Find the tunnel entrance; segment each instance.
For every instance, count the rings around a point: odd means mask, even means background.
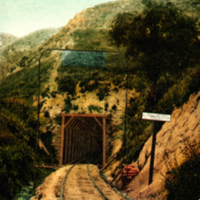
[[[102,166],[105,166],[106,160],[106,119],[110,115],[90,114],[61,114],[62,118],[62,122],[61,143],[60,160],[60,164],[65,164],[83,157],[87,157],[87,155],[91,155],[95,153],[100,153],[101,151]]]

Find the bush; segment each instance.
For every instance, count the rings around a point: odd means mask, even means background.
[[[20,190],[23,185],[28,183],[33,178],[35,161],[36,158],[39,159],[35,152],[35,148],[36,134],[35,135],[36,122],[35,118],[36,114],[25,104],[24,100],[20,99],[16,96],[14,97],[7,98],[1,102],[0,107],[0,169],[0,180],[1,184],[0,187],[1,195],[6,199],[10,199],[16,192]]]
[[[102,112],[100,111],[103,110],[102,108],[97,106],[92,105],[91,104],[88,108],[91,114],[92,112],[92,110],[97,111],[98,113]]]
[[[13,96],[0,100],[0,183],[1,181],[0,188],[1,194],[0,199],[12,199],[15,194],[21,190],[22,186],[26,185],[36,177],[41,176],[41,170],[35,170],[35,165],[44,162],[54,162],[54,150],[51,143],[52,134],[49,132],[40,136],[43,143],[47,149],[51,153],[48,157],[43,150],[39,149],[35,152],[36,142],[36,132],[37,122],[36,118],[37,114],[35,109],[28,106],[24,99],[23,99],[18,96],[13,91]]]
[[[186,200],[190,199],[191,200],[195,200],[200,199],[200,150],[199,152],[200,143],[192,142],[194,143],[188,143],[186,140],[186,145],[184,149],[184,156],[185,160],[179,167],[175,159],[175,161],[174,166],[169,169],[166,175],[164,186],[166,191],[167,191],[166,199],[169,200]]]
[[[135,16],[130,13],[119,13],[112,23],[112,28],[109,33],[111,37],[115,40],[116,44],[126,48],[126,56],[130,58],[137,58],[141,63],[144,72],[149,80],[156,82],[159,76],[167,72],[175,75],[179,77],[182,71],[190,66],[193,67],[199,62],[199,42],[197,38],[199,33],[198,32],[197,19],[192,18],[187,16],[172,3],[158,4],[150,0],[146,4],[148,8],[144,9],[143,12]]]
[[[72,108],[71,100],[68,96],[67,99],[63,100],[65,101],[65,107],[63,111],[66,111],[64,112],[69,113]]]
[[[57,82],[58,84],[58,91],[61,92],[67,92],[72,95],[75,93],[75,89],[77,82],[72,76],[63,76],[59,78]]]
[[[101,87],[100,88],[98,94],[97,92],[97,96],[98,96],[100,101],[104,99],[104,97],[108,96],[109,92],[109,87],[105,85]]]

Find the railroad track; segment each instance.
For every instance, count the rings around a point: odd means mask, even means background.
[[[73,164],[68,170],[62,182],[60,193],[60,200],[103,200],[101,199],[108,200],[122,200],[123,198],[115,192],[112,189],[109,185],[108,185],[100,178],[99,174],[99,170],[96,165],[88,164]]]

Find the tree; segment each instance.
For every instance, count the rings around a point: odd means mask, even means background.
[[[116,16],[111,25],[110,35],[115,44],[122,49],[125,49],[125,53],[129,60],[130,65],[136,64],[136,68],[132,67],[132,71],[129,74],[134,73],[134,87],[140,94],[140,98],[130,99],[127,111],[127,135],[123,142],[123,145],[119,153],[119,157],[124,155],[125,149],[128,149],[129,153],[125,153],[129,161],[136,160],[145,142],[151,134],[150,131],[152,126],[149,122],[145,124],[141,119],[142,111],[151,112],[171,113],[175,104],[182,105],[183,101],[189,94],[187,91],[178,93],[173,88],[183,89],[188,88],[179,84],[179,82],[185,75],[188,68],[194,67],[193,70],[199,62],[200,42],[198,38],[199,33],[196,19],[187,16],[172,3],[158,4],[149,0],[142,0],[146,7],[141,13],[136,15],[132,13],[121,13]],[[162,124],[159,122],[158,131],[159,131]],[[188,80],[187,85],[191,83],[189,78]],[[195,82],[196,79],[191,78]]]
[[[0,189],[1,193],[0,198],[3,199],[11,199],[16,192],[24,185],[29,183],[29,181],[33,179],[34,170],[35,158],[38,157],[35,152],[35,146],[36,136],[35,132],[36,122],[36,113],[33,112],[30,107],[27,106],[24,100],[16,96],[12,96],[0,101],[0,183],[1,181]]]
[[[199,60],[199,49],[200,43],[198,39],[198,33],[197,20],[187,16],[172,3],[162,4],[159,5],[152,2],[142,13],[135,16],[131,13],[119,14],[113,22],[110,34],[117,45],[126,47],[126,56],[130,58],[130,59],[135,58],[141,62],[142,69],[150,81],[156,82],[159,76],[167,72],[176,75],[178,78],[183,70],[189,67],[193,67]]]

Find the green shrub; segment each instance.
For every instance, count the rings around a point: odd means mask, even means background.
[[[117,110],[117,106],[115,105],[113,105],[112,108],[112,110],[116,111]]]
[[[29,68],[24,68],[21,70],[3,79],[3,80],[0,85],[1,95],[5,97],[6,96],[7,96],[15,89],[20,89],[21,91],[21,95],[23,95],[28,99],[32,99],[32,96],[38,92],[38,67],[36,64],[36,66]],[[47,63],[47,61],[43,63],[44,62],[41,63],[40,74],[40,80],[41,88],[48,79],[50,75],[50,70],[52,67],[52,65],[48,62],[50,62],[49,59]],[[25,84],[20,84],[20,83],[24,83]]]
[[[23,56],[19,64],[21,67],[25,67],[26,65],[26,61],[28,60],[28,56]]]
[[[97,96],[98,96],[100,101],[104,99],[105,97],[109,95],[109,87],[105,85],[101,87],[100,88],[98,94],[97,92]]]
[[[75,105],[71,108],[74,110],[78,110],[79,106],[77,105]]]
[[[57,82],[58,84],[58,91],[61,92],[67,92],[72,95],[75,93],[75,89],[77,82],[74,78],[75,77],[70,76],[66,75],[68,76],[63,76],[59,78]]]
[[[45,111],[44,117],[49,118],[50,116],[48,111]]]
[[[54,119],[57,124],[61,126],[62,124],[62,118],[59,114],[58,117],[57,115],[55,119]]]
[[[100,111],[103,110],[102,108],[97,106],[92,105],[91,104],[88,108],[91,114],[92,112],[92,110],[97,111],[98,113],[102,112]]]
[[[157,4],[153,1],[149,1],[150,3],[144,3],[149,6],[143,10],[140,14],[136,15],[128,13],[119,13],[111,25],[110,35],[115,41],[117,45],[126,48],[126,56],[131,59],[136,58],[140,61],[142,69],[146,76],[151,81],[156,82],[161,75],[166,72],[173,74],[177,77],[180,77],[182,71],[189,67],[194,67],[199,61],[199,42],[196,38],[198,37],[198,32],[197,19],[190,17],[185,14],[171,2]]]
[[[194,143],[190,143],[186,142],[186,145],[184,149],[184,156],[185,160],[183,162],[179,167],[175,158],[175,161],[167,172],[165,179],[164,185],[165,189],[167,192],[166,199],[169,200],[186,200],[190,199],[191,200],[195,200],[200,199],[200,154],[199,150],[200,144],[195,142]]]
[[[109,107],[108,103],[105,103],[105,111],[108,111],[108,105]]]
[[[93,80],[91,79],[92,82],[91,83],[89,78],[85,78],[80,82],[79,86],[82,87],[81,92],[84,93],[86,91],[90,91],[90,92],[94,90],[98,89],[99,85],[99,83],[95,80]]]
[[[71,100],[68,96],[67,99],[64,100],[65,103],[65,107],[63,111],[66,111],[64,112],[69,113],[72,108]]]
[[[30,180],[32,180],[34,173],[35,159],[39,162],[44,158],[43,155],[38,152],[35,152],[35,148],[36,134],[35,135],[36,127],[36,111],[31,108],[27,105],[23,99],[19,98],[19,96],[12,96],[0,101],[0,166],[0,182],[4,184],[0,184],[0,188],[2,199],[11,199],[16,192],[19,191],[24,184],[28,184]]]

